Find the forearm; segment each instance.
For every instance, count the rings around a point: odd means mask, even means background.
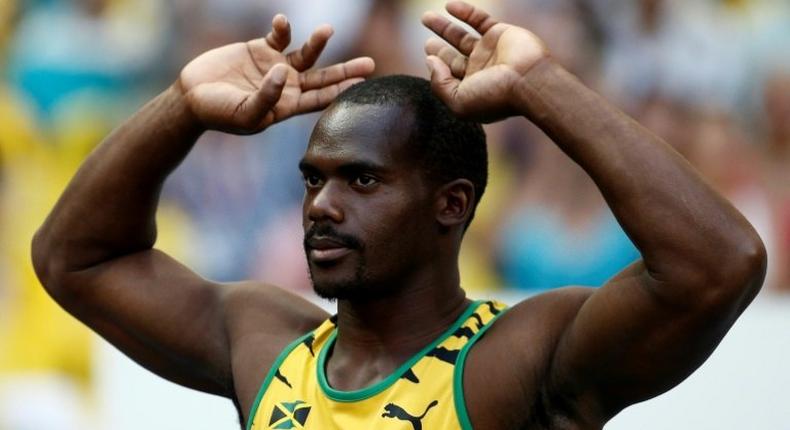
[[[761,242],[749,224],[737,210],[703,181],[686,160],[659,138],[604,100],[551,60],[544,60],[524,76],[517,99],[520,111],[551,137],[557,145],[589,174],[598,186],[620,223],[642,253],[646,266],[653,277],[679,285],[709,284],[732,275],[730,271],[746,266],[745,271],[757,273],[763,250]]]
[[[155,214],[160,191],[165,178],[185,157],[202,131],[198,122],[192,117],[177,87],[173,86],[150,102],[108,136],[88,157],[70,183],[34,239],[33,256],[38,269],[44,263],[57,265],[57,270],[69,271],[83,269],[112,258],[152,247],[156,237]]]

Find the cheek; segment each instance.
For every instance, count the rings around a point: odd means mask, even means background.
[[[431,239],[425,235],[429,234],[428,223],[430,222],[429,211],[425,203],[400,197],[391,201],[383,201],[368,210],[364,216],[366,220],[365,235],[370,242],[368,246],[371,253],[381,254],[385,257],[397,255],[416,256],[423,244]]]

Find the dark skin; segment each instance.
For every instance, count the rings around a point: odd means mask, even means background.
[[[761,287],[766,255],[759,237],[743,217],[700,179],[688,163],[666,144],[594,93],[552,60],[541,41],[527,30],[495,21],[482,10],[460,2],[450,2],[447,11],[476,30],[471,33],[435,13],[426,13],[422,22],[441,37],[425,44],[434,92],[459,116],[489,122],[520,114],[532,121],[591,176],[643,257],[599,289],[565,288],[531,298],[510,309],[471,351],[465,368],[464,393],[474,428],[597,429],[626,406],[665,392],[693,372],[709,355]],[[264,375],[283,346],[326,319],[326,312],[277,287],[250,282],[221,285],[201,278],[154,247],[156,233],[154,218],[161,184],[207,128],[252,134],[295,114],[325,107],[344,88],[373,71],[370,59],[358,59],[318,72],[309,71],[331,30],[319,28],[300,55],[283,56],[289,33],[283,17],[276,17],[268,39],[224,47],[205,54],[185,67],[179,81],[121,126],[87,159],[34,239],[33,260],[42,283],[62,306],[144,366],[176,383],[235,399],[246,418]],[[450,325],[469,303],[459,285],[457,256],[466,222],[473,211],[474,187],[465,178],[439,185],[422,178],[397,131],[411,115],[405,108],[334,105],[321,118],[302,163],[306,187],[303,222],[306,230],[322,224],[365,244],[357,249],[320,237],[306,250],[316,286],[354,293],[338,301],[339,338],[327,367],[330,384],[339,389],[359,389],[383,378]]]
[[[331,224],[339,233],[364,238],[364,251],[356,250],[324,267],[316,262],[312,252],[308,247],[308,261],[316,288],[320,293],[322,284],[353,278],[360,258],[366,260],[367,280],[345,288],[355,290],[352,300],[338,300],[338,323],[343,335],[338,338],[327,372],[330,383],[336,388],[349,390],[361,388],[388,375],[411,356],[442,333],[469,303],[459,285],[457,258],[458,234],[437,234],[436,210],[441,208],[451,224],[464,220],[470,206],[466,200],[473,187],[468,180],[454,181],[438,189],[426,183],[424,175],[416,167],[407,144],[411,111],[395,106],[338,105],[327,111],[316,128],[301,165],[306,185],[303,219],[306,231],[315,224]],[[437,197],[465,200],[451,206],[438,201]]]

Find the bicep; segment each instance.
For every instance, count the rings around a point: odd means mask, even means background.
[[[169,380],[194,389],[227,396],[232,385],[227,332],[225,328],[222,301],[225,287],[205,280],[162,252],[155,250],[147,250],[111,260],[81,271],[71,273],[64,277],[68,293],[56,295],[56,299],[75,316],[127,355],[143,366]]]
[[[654,291],[662,286],[648,274],[643,261],[638,261],[591,295],[583,304],[560,338],[554,355],[549,383],[555,393],[572,393],[576,402],[600,411],[601,420],[607,420],[628,405],[653,397],[666,391],[682,381],[704,362],[726,333],[735,317],[731,309],[699,308],[692,305],[678,306],[664,299]]]

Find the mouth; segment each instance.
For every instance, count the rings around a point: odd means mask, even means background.
[[[352,249],[340,247],[342,248],[316,249],[311,249],[309,253],[312,261],[316,263],[326,263],[333,262],[340,259],[350,253]]]
[[[344,257],[353,251],[352,249],[338,241],[328,238],[315,237],[307,242],[307,252],[310,259],[313,263],[324,264],[334,262]]]

